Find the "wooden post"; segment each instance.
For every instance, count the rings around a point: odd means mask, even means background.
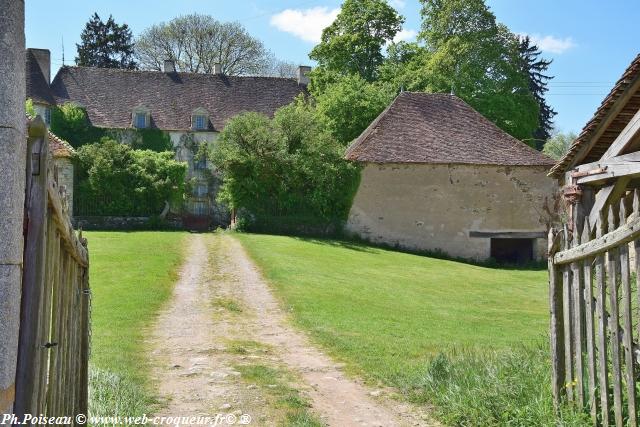
[[[605,264],[604,255],[597,255],[595,261],[596,291],[596,309],[598,321],[597,335],[598,355],[598,367],[600,391],[600,398],[602,419],[602,423],[605,427],[609,425],[609,413],[610,409],[609,402],[609,393],[607,345],[606,303],[606,297]],[[604,219],[604,215],[600,212],[596,229],[596,239],[603,236],[605,228]]]
[[[572,289],[571,270],[568,265],[562,266],[563,271],[562,276],[563,286],[563,322],[565,349],[565,388],[567,395],[567,400],[572,403],[574,394],[573,389],[573,332],[572,328],[573,318]],[[563,228],[563,238],[564,242],[563,246],[565,250],[570,247],[568,229],[566,223]]]
[[[618,288],[617,284],[619,260],[619,250],[616,248],[608,251],[607,255],[608,263],[607,280],[608,278],[610,301],[610,315],[609,324],[611,332],[612,363],[614,406],[615,424],[619,427],[623,427],[622,406],[622,379],[620,353],[620,338],[619,319],[618,296]],[[615,216],[611,205],[609,208],[609,230],[615,230]]]
[[[592,259],[587,258],[583,262],[584,291],[585,303],[585,318],[586,336],[587,358],[588,384],[588,402],[593,423],[597,425],[597,415],[598,411],[596,395],[596,373],[594,325],[594,308],[592,278]],[[590,239],[590,232],[591,228],[587,217],[583,225],[582,243],[587,243]]]
[[[620,256],[620,265],[621,285],[623,297],[622,304],[622,311],[624,334],[625,362],[627,392],[628,412],[628,426],[637,427],[636,404],[636,387],[634,369],[633,344],[632,307],[631,282],[629,267],[629,248],[628,244],[624,244],[619,248]],[[620,224],[626,223],[626,208],[623,198],[620,202]]]
[[[25,203],[28,228],[25,242],[21,313],[21,322],[16,380],[16,400],[14,411],[19,418],[27,414],[38,414],[39,394],[41,352],[44,351],[46,342],[40,328],[43,302],[46,260],[45,245],[47,202],[47,169],[49,156],[48,141],[45,124],[41,122],[38,130],[32,125],[30,133],[38,132],[35,138],[30,138],[28,145],[27,179],[28,189]]]
[[[584,338],[583,329],[584,297],[582,284],[583,278],[583,269],[581,263],[575,262],[571,264],[573,280],[572,300],[573,306],[574,346],[575,380],[575,396],[576,402],[580,408],[583,408],[585,403],[584,399],[583,370],[583,360]],[[580,245],[580,234],[578,228],[578,221],[574,218],[573,245],[575,247]]]
[[[565,380],[565,363],[563,325],[562,279],[562,270],[553,263],[553,256],[559,247],[560,243],[561,234],[554,234],[554,229],[549,230],[548,245],[549,288],[550,324],[550,341],[552,357],[552,389],[555,409],[557,413],[562,400]]]

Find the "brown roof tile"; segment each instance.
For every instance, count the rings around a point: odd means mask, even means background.
[[[90,120],[94,126],[113,128],[131,128],[132,110],[140,105],[148,108],[151,116],[151,127],[167,130],[187,130],[191,128],[191,115],[195,109],[204,108],[210,115],[210,130],[220,131],[230,118],[242,112],[253,111],[271,115],[279,108],[289,103],[305,89],[294,79],[269,77],[236,77],[207,74],[183,73],[172,73],[80,67],[63,67],[58,73],[52,84],[52,89],[58,103],[73,101],[86,108]]]
[[[578,137],[573,143],[566,155],[551,169],[550,175],[558,177],[564,173],[576,161],[595,161],[607,150],[615,138],[637,110],[640,100],[640,94],[634,94],[628,102],[629,108],[623,108],[614,121],[614,125],[608,135],[602,137],[597,141],[592,141],[594,136],[611,111],[613,106],[617,103],[632,84],[640,78],[640,53],[635,58],[609,93],[604,99],[592,118],[586,124]],[[590,144],[593,144],[589,151],[578,157],[579,152]]]
[[[54,157],[72,157],[76,150],[66,141],[62,139],[50,131],[48,131],[49,139],[50,143],[49,146],[50,150]]]
[[[55,105],[55,99],[36,59],[29,48],[26,52],[26,95],[27,99],[32,99],[34,102],[51,105]]]
[[[352,144],[348,149],[345,156],[349,160],[377,163],[438,163],[504,165],[553,165],[553,160],[504,132],[455,95],[403,92],[392,103]]]

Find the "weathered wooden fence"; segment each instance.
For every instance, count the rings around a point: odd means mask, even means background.
[[[572,209],[572,220],[559,232],[550,231],[549,250],[551,333],[551,344],[553,360],[553,389],[556,403],[567,402],[590,412],[594,425],[637,426],[637,395],[636,388],[640,350],[637,339],[640,335],[638,311],[640,300],[636,279],[640,273],[640,190],[624,187],[611,197],[610,193],[606,205],[594,203],[587,188]],[[590,220],[590,211],[597,214],[595,221]],[[630,261],[630,253],[636,254],[633,265]]]
[[[63,190],[58,186],[56,169],[48,147],[48,134],[43,122],[38,118],[29,124],[28,154],[26,167],[27,179],[25,206],[25,238],[23,283],[21,309],[21,317],[14,411],[18,416],[28,414],[54,416],[70,416],[87,412],[90,298],[88,275],[88,253],[85,239],[77,235],[72,228]]]

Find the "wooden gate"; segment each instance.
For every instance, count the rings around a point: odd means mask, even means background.
[[[48,131],[39,117],[29,123],[29,131],[27,165],[27,186],[25,202],[25,237],[24,266],[16,390],[14,411],[17,416],[28,414],[52,416],[71,416],[87,412],[90,296],[88,278],[88,255],[85,239],[77,235],[72,228],[63,189],[59,188],[57,181],[57,172],[50,153]]]
[[[580,165],[566,174],[565,198],[570,204],[567,223],[562,230],[551,230],[549,237],[549,273],[551,325],[550,332],[552,354],[554,399],[557,405],[564,401],[590,412],[594,425],[638,426],[637,387],[640,358],[640,348],[637,341],[640,336],[640,296],[637,279],[640,275],[640,181],[640,152],[633,152],[640,131],[640,111],[628,123],[599,161]]]

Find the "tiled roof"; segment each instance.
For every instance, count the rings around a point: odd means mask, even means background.
[[[50,131],[48,131],[49,139],[50,142],[49,147],[54,157],[71,157],[75,153],[75,149],[66,141],[60,138]]]
[[[501,165],[553,165],[553,160],[504,132],[455,95],[403,92],[392,103],[352,144],[347,151],[345,157],[350,160],[375,163],[439,163]]]
[[[253,111],[271,115],[279,108],[289,103],[305,89],[295,79],[268,77],[235,77],[209,74],[173,73],[81,67],[62,67],[52,83],[52,90],[59,104],[72,101],[86,108],[90,121],[95,126],[113,128],[131,128],[132,112],[137,107],[145,107],[149,110],[152,127],[164,130],[187,130],[191,128],[191,116],[195,109],[204,108],[210,115],[209,130],[221,130],[230,118],[242,112]]]
[[[576,162],[586,163],[598,160],[606,151],[621,131],[627,124],[640,107],[640,92],[636,89],[634,93],[627,93],[629,88],[637,84],[640,77],[640,55],[637,55],[609,93],[604,99],[592,118],[587,123],[578,137],[573,143],[566,155],[551,169],[550,175],[558,177]],[[619,105],[619,110],[611,117],[614,107],[622,98],[626,94],[624,105]],[[594,138],[599,132],[601,125],[607,121],[607,129],[595,141]]]
[[[30,49],[26,50],[26,93],[27,99],[32,99],[34,102],[51,105],[55,105],[55,100],[47,82],[37,61]]]

